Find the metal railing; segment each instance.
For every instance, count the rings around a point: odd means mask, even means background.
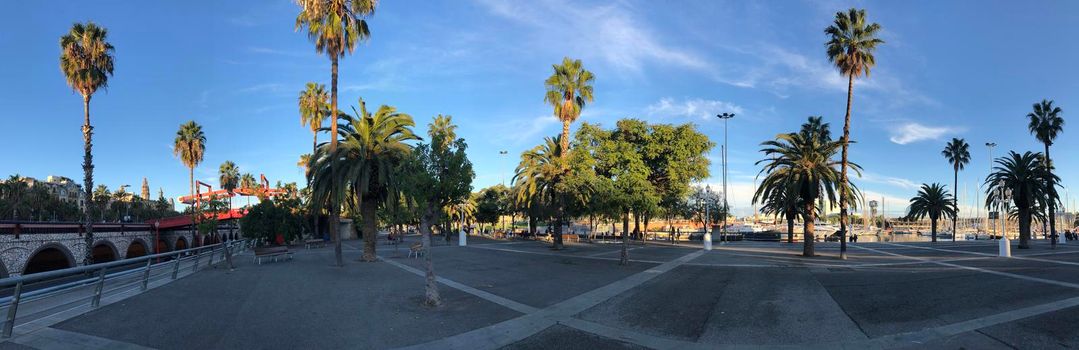
[[[251,240],[236,240],[227,242],[103,263],[44,272],[0,279],[0,289],[14,288],[10,296],[0,297],[0,306],[7,306],[7,311],[0,338],[10,338],[14,328],[20,305],[36,301],[46,304],[51,301],[53,305],[44,305],[37,313],[42,313],[60,308],[70,308],[84,305],[88,301],[91,308],[99,308],[103,295],[135,292],[136,285],[138,294],[148,290],[151,280],[168,282],[180,277],[181,263],[191,263],[190,271],[185,276],[198,272],[201,258],[208,256],[208,262],[203,266],[210,267],[215,263],[214,256],[220,253],[221,257],[217,262],[226,262],[232,265],[232,256],[250,248]],[[58,283],[28,291],[23,291],[28,285],[39,283]],[[106,281],[116,281],[120,284],[106,288]],[[65,281],[80,275],[91,277]],[[86,292],[88,288],[92,288],[88,296],[79,294]],[[124,269],[110,273],[109,269]]]

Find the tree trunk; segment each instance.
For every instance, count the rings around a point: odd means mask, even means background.
[[[1030,208],[1025,209],[1021,206],[1018,211],[1019,216],[1018,220],[1019,230],[1019,243],[1018,248],[1023,249],[1029,249],[1030,234],[1031,218]]]
[[[841,243],[840,254],[840,259],[846,259],[846,255],[847,245],[846,241],[848,217],[848,200],[847,196],[848,174],[848,153],[851,118],[851,107],[853,96],[853,74],[848,74],[848,92],[846,110],[842,139],[841,164],[840,195],[840,239]]]
[[[813,205],[813,201],[806,201],[810,203],[805,204],[805,212],[803,215],[804,224],[803,222],[803,239],[804,243],[803,248],[803,256],[808,257],[813,257],[815,254],[814,248],[815,234],[815,217]]]
[[[646,237],[649,231],[648,226],[649,228],[650,217],[647,213],[643,218],[643,222],[644,226],[642,233],[642,241],[646,240]]]
[[[312,228],[313,230],[313,236],[317,238],[323,238],[319,232],[319,216],[321,210],[312,210],[313,224]],[[311,156],[309,159],[309,164],[304,166],[310,174],[310,164],[314,160],[315,154],[317,150],[317,133],[316,131],[313,141],[313,150]],[[311,177],[304,174],[307,179],[307,183],[309,190],[314,191],[311,188]],[[309,203],[313,209],[317,207],[313,203]],[[313,192],[312,195],[313,198]]]
[[[559,204],[557,209],[557,213],[556,226],[554,232],[555,236],[553,240],[554,244],[553,248],[557,250],[563,249],[563,241],[562,237],[564,220],[564,206],[560,197]]]
[[[435,216],[436,205],[429,205],[421,217],[420,230],[422,236],[421,241],[424,256],[425,278],[425,305],[432,307],[438,307],[443,303],[439,293],[433,266],[430,256],[431,252],[431,226]]]
[[[621,236],[622,241],[622,245],[620,255],[620,260],[619,265],[629,265],[628,256],[628,242],[629,220],[629,212],[628,210],[624,212],[623,221],[623,230]]]
[[[959,216],[958,209],[958,190],[957,183],[958,167],[954,168],[953,186],[953,190],[956,191],[955,196],[953,196],[953,200],[954,206],[957,210],[956,214],[953,218],[952,233],[952,241],[955,242],[957,234],[957,221]]]
[[[538,219],[533,213],[529,213],[528,219],[529,225],[529,233],[534,239],[537,232],[538,220]]]
[[[789,243],[793,243],[793,238],[794,220],[793,216],[788,215],[787,218],[787,242]]]
[[[641,233],[640,226],[640,217],[639,213],[635,212],[634,213],[633,218],[634,222],[633,237],[635,239],[639,239]]]
[[[89,106],[91,95],[83,94],[84,110],[84,123],[82,127],[84,142],[84,160],[83,164],[84,176],[85,205],[83,211],[86,230],[84,238],[85,248],[84,265],[89,265],[93,263],[92,249],[91,248],[94,240],[93,225],[91,214],[93,182],[92,140],[93,128],[90,123]]]
[[[338,141],[338,133],[337,129],[338,123],[338,55],[331,55],[331,127],[330,154],[334,153],[337,147]],[[335,192],[343,190],[344,189],[331,188],[329,216],[330,233],[334,246],[335,262],[338,267],[343,266],[342,243],[338,232],[339,228],[339,205],[338,196]],[[330,166],[331,179],[336,178],[337,169],[331,161]]]
[[[193,241],[192,247],[196,247],[200,246],[202,242],[200,238],[200,234],[198,231],[198,227],[199,219],[198,214],[199,210],[198,205],[200,201],[198,197],[195,197],[195,183],[193,179],[193,166],[189,170],[189,179],[191,187],[190,189],[193,203],[191,208],[192,222],[192,233]]]
[[[937,219],[935,219],[931,218],[931,232],[932,242],[937,242],[937,230],[938,226],[937,223]]]
[[[563,118],[562,123],[562,132],[561,143],[562,151],[561,155],[564,159],[569,153],[569,147],[570,121]]]
[[[1048,188],[1048,207],[1049,213],[1048,217],[1049,227],[1049,232],[1051,239],[1051,244],[1053,249],[1056,249],[1057,239],[1055,220],[1055,200],[1056,196],[1055,187],[1052,176],[1052,163],[1049,154],[1049,144],[1045,143],[1045,153],[1046,171],[1050,174],[1047,178],[1046,181]]]
[[[377,237],[378,220],[376,215],[378,203],[374,198],[363,198],[361,205],[361,215],[363,222],[363,240],[364,246],[363,250],[362,261],[367,262],[373,262],[377,261],[376,249]]]

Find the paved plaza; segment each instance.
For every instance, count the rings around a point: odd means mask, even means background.
[[[294,261],[255,265],[249,254],[238,258],[236,269],[212,268],[0,344],[0,349],[96,347],[104,348],[215,349],[328,349],[332,348],[503,349],[883,348],[984,349],[1079,347],[1079,243],[1051,249],[1045,241],[1036,241],[1031,250],[1013,250],[1014,258],[998,258],[996,241],[920,243],[851,243],[849,260],[838,260],[838,243],[818,243],[818,258],[800,258],[801,243],[734,242],[705,253],[697,244],[631,243],[631,265],[618,266],[619,244],[567,243],[566,250],[552,251],[545,242],[469,239],[470,246],[440,245],[431,250],[446,306],[434,310],[422,307],[423,284],[421,259],[407,259],[407,246],[378,245],[382,263],[358,263],[360,241],[345,242],[346,267],[332,267],[332,248],[297,249]]]

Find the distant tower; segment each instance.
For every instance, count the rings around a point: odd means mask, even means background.
[[[159,188],[159,199],[164,198],[163,188]]]
[[[141,191],[141,196],[143,200],[150,200],[150,191],[147,178],[144,177],[142,184]]]

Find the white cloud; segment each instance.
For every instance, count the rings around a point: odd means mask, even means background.
[[[529,45],[536,48],[557,47],[560,52],[575,51],[596,56],[617,69],[632,72],[640,72],[645,64],[651,62],[698,70],[711,70],[710,64],[693,52],[666,44],[654,35],[643,19],[634,16],[630,8],[620,5],[597,6],[589,7],[560,0],[542,0],[526,2],[511,2],[495,0],[476,0],[494,14],[536,29],[537,40],[547,43],[552,40],[557,41],[557,45]]]
[[[729,112],[737,114],[742,114],[745,109],[732,103],[717,100],[695,99],[686,99],[679,102],[673,98],[666,97],[646,107],[645,112],[649,115],[665,117],[678,116],[692,117],[703,119],[709,119],[720,113]]]
[[[915,142],[926,140],[935,140],[940,138],[947,134],[962,131],[958,128],[943,126],[928,126],[913,122],[909,122],[891,130],[891,134],[890,141],[897,144],[904,145]]]
[[[544,136],[554,136],[541,134],[549,130],[551,126],[560,122],[553,116],[548,114],[530,118],[522,118],[505,120],[499,123],[489,124],[490,128],[488,136],[503,143],[508,143],[514,145],[519,145],[526,142],[530,142],[538,144]]]
[[[870,183],[889,185],[907,190],[917,190],[921,185],[908,179],[878,174],[870,172],[863,172],[861,178],[851,178],[856,182],[860,180]]]

